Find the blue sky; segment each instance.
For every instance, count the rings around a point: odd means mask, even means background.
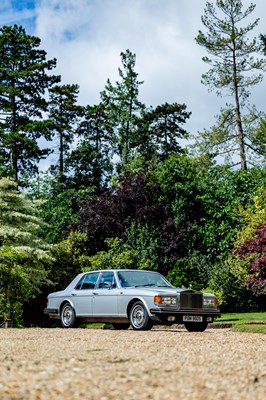
[[[120,67],[120,52],[129,49],[137,55],[136,70],[139,74],[139,79],[145,83],[140,87],[140,98],[147,106],[151,105],[156,106],[165,102],[185,103],[192,114],[186,127],[192,134],[211,126],[222,105],[226,104],[227,98],[218,99],[215,93],[209,93],[207,88],[201,84],[201,74],[206,71],[206,66],[201,59],[205,54],[204,50],[197,45],[194,39],[202,25],[200,20],[207,0],[0,0],[0,26],[17,24],[25,27],[27,33],[41,37],[41,47],[47,51],[47,58],[57,58],[57,68],[54,72],[62,76],[62,83],[76,83],[80,85],[80,104],[96,104],[99,100],[99,93],[103,90],[108,77],[113,83],[118,77],[118,67]],[[252,15],[252,19],[261,18],[256,34],[266,33],[266,0],[257,0],[255,10]],[[260,110],[265,111],[265,80],[253,93],[250,101],[256,104]],[[245,7],[250,4],[250,0],[242,0]]]
[[[36,15],[35,8],[37,2],[34,0],[1,0],[0,5],[0,26],[7,25],[12,25],[14,24],[26,26],[29,31],[34,31],[35,27],[35,19]]]

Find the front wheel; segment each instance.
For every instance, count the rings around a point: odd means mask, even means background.
[[[136,301],[133,305],[130,311],[130,316],[129,314],[131,326],[135,330],[149,330],[152,328],[153,324],[150,318],[144,305],[141,301]]]
[[[202,332],[206,330],[208,324],[209,323],[205,321],[203,322],[188,322],[184,323],[185,327],[186,328],[188,332]]]
[[[68,303],[67,303],[65,304],[64,304],[61,310],[60,317],[61,322],[61,326],[64,328],[71,328],[76,326],[77,324],[75,311],[72,306]]]

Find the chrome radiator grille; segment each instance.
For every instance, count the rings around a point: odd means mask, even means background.
[[[196,309],[202,308],[203,304],[203,294],[201,293],[181,292],[180,297],[180,308],[183,309],[189,309],[198,308]]]

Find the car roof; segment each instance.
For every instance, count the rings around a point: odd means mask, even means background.
[[[156,273],[160,273],[156,271],[143,270],[137,269],[125,269],[119,268],[121,269],[117,269],[113,268],[115,269],[107,269],[95,270],[85,271],[79,274],[81,277],[84,274],[90,273],[107,272],[115,272],[113,271],[119,272],[123,272],[127,271],[132,272],[145,272]]]

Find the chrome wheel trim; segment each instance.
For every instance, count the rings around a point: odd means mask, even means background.
[[[67,305],[63,307],[62,314],[62,321],[65,327],[66,326],[70,326],[73,321],[74,316],[74,312],[72,307],[69,305]]]
[[[131,316],[132,323],[135,328],[141,328],[143,325],[145,321],[145,311],[144,307],[139,304],[135,306],[134,306],[132,311]]]

